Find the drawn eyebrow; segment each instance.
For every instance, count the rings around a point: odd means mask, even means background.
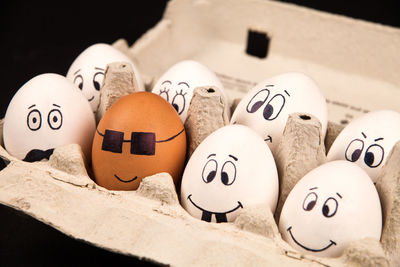
[[[189,88],[191,87],[185,82],[179,82],[178,85],[184,84],[185,85]]]
[[[267,85],[264,87],[273,87],[275,85]]]
[[[207,158],[207,159],[212,156],[216,156],[216,154],[212,153],[214,154],[210,154]]]
[[[97,70],[99,70],[104,71],[105,69],[97,67],[94,68]]]
[[[368,138],[367,137],[362,131],[361,134],[362,134],[364,138]]]
[[[55,106],[59,108],[60,108],[62,107],[56,104],[53,104],[53,106]]]
[[[36,104],[34,104],[29,107],[28,108],[28,109],[32,108],[36,106]]]
[[[342,200],[342,197],[339,193],[335,193],[341,198]]]
[[[238,158],[232,155],[229,155],[229,157],[231,157],[236,161],[238,161]]]
[[[290,98],[290,94],[286,91],[288,90],[284,90],[284,91]]]
[[[379,138],[378,138],[374,140],[375,142],[378,141],[383,140],[385,138],[381,137]]]
[[[310,188],[309,190],[313,190],[319,188],[317,187],[312,187],[314,188]]]
[[[166,81],[162,82],[162,84],[167,83],[172,84],[172,82],[168,80],[164,80]]]
[[[73,73],[75,75],[82,70],[80,69],[79,69]]]

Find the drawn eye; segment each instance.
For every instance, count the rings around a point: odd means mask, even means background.
[[[35,109],[33,110],[31,110],[27,116],[27,125],[30,130],[35,131],[39,129],[40,129],[42,120],[41,118],[41,114],[39,110]]]
[[[82,91],[83,87],[83,79],[82,75],[77,75],[74,79],[74,84],[80,88]]]
[[[223,184],[228,186],[234,183],[236,176],[236,167],[234,163],[230,161],[226,161],[222,167],[221,174],[221,180]]]
[[[172,103],[172,105],[178,113],[180,115],[181,115],[185,108],[185,97],[186,93],[183,94],[183,90],[182,89],[179,93],[177,90],[176,94],[173,99],[171,105]]]
[[[374,144],[367,148],[364,158],[364,160],[365,164],[372,168],[376,168],[377,167],[382,163],[384,156],[384,150],[380,145]]]
[[[102,84],[103,79],[104,77],[104,73],[102,72],[97,72],[93,77],[93,82],[94,88],[98,91],[99,91]]]
[[[316,204],[318,197],[316,193],[312,192],[311,191],[306,197],[303,202],[303,209],[306,211],[311,211],[314,207]]]
[[[264,109],[263,114],[264,118],[267,120],[273,120],[278,117],[285,104],[285,98],[283,95],[279,94],[277,94],[270,100]]]
[[[267,89],[263,89],[260,91],[255,95],[252,98],[249,102],[246,108],[247,112],[252,113],[256,112],[266,101],[270,93],[271,92]]]
[[[164,87],[165,88],[160,90],[159,95],[160,96],[165,99],[165,100],[169,102],[169,89],[167,89]]]
[[[60,129],[62,125],[63,121],[63,117],[61,111],[57,109],[54,109],[50,111],[48,115],[48,123],[51,129],[56,130]]]
[[[338,207],[338,203],[336,199],[331,197],[325,201],[325,202],[322,209],[322,212],[325,217],[329,218],[335,215],[337,211]]]
[[[345,156],[346,160],[353,162],[357,161],[361,155],[362,152],[364,147],[364,143],[362,140],[358,139],[353,139],[355,140],[351,141],[347,148],[345,152]]]
[[[203,169],[202,174],[202,178],[205,183],[209,183],[215,178],[217,170],[218,165],[216,161],[214,159],[210,159],[206,164]]]

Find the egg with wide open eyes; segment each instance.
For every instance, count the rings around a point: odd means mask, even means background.
[[[205,86],[214,86],[220,89],[226,100],[227,98],[222,84],[215,73],[199,62],[191,60],[185,60],[177,63],[171,67],[161,76],[153,87],[152,92],[159,95],[169,102],[175,109],[178,113],[182,121],[185,122],[187,116],[187,112],[193,95],[193,91],[196,87]]]
[[[259,83],[244,96],[239,103],[234,112],[231,119],[231,124],[242,124],[251,128],[257,132],[269,146],[274,154],[283,133],[289,114],[298,112],[311,114],[317,118],[321,123],[323,136],[325,136],[327,125],[327,107],[326,100],[322,92],[311,78],[302,73],[296,72],[290,72],[275,76]]]
[[[328,161],[337,160],[346,160],[355,163],[366,171],[369,175],[374,183],[375,183],[382,168],[391,150],[400,139],[400,113],[392,110],[380,110],[370,112],[350,122],[339,134],[332,145],[327,155]]]
[[[208,136],[196,149],[189,160],[183,173],[180,196],[183,207],[193,216],[206,222],[232,222],[243,208],[255,205],[266,205],[273,213],[276,207],[279,186],[277,170],[271,151],[260,136],[248,127],[240,125],[229,125],[219,129]]]
[[[382,214],[380,201],[377,190],[366,172],[361,168],[347,161],[340,160],[326,163],[314,169],[308,173],[297,183],[289,194],[283,206],[279,222],[279,229],[283,239],[296,249],[303,253],[326,257],[339,257],[350,242],[369,237],[379,241],[382,229]]]
[[[36,76],[23,85],[16,93],[12,99],[7,109],[4,121],[3,136],[4,144],[7,151],[12,155],[18,158],[29,162],[38,161],[45,159],[49,159],[54,149],[63,145],[76,143],[80,145],[87,159],[90,159],[91,144],[96,126],[94,116],[89,104],[81,92],[68,80],[59,74],[47,73]]]
[[[135,65],[129,57],[109,44],[99,43],[91,46],[84,50],[72,63],[67,73],[66,77],[78,87],[86,97],[90,104],[94,112],[97,110],[99,102],[100,90],[104,77],[105,71],[107,64],[115,62],[125,62],[130,63],[135,74],[139,86],[138,90],[142,91],[145,89],[138,70]]]

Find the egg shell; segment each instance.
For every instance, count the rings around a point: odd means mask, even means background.
[[[288,117],[292,113],[307,113],[313,115],[321,122],[323,137],[325,136],[327,127],[327,106],[325,97],[314,81],[305,74],[297,72],[287,72],[262,81],[253,88],[241,99],[232,116],[231,120],[231,124],[242,124],[248,126],[260,134],[263,139],[267,142],[273,153],[275,152],[283,133]]]
[[[47,73],[36,76],[23,85],[16,93],[11,100],[7,109],[4,121],[3,138],[5,147],[10,154],[20,159],[24,159],[28,152],[34,149],[44,150],[53,149],[63,145],[75,143],[80,145],[87,158],[90,159],[91,145],[94,132],[96,127],[94,116],[89,104],[81,92],[68,80],[62,75],[51,73]]]
[[[152,92],[161,96],[174,106],[183,122],[185,122],[187,116],[187,112],[193,95],[193,91],[196,87],[205,86],[214,86],[220,89],[223,94],[223,96],[227,101],[227,97],[224,91],[224,87],[214,72],[199,62],[191,60],[185,60],[177,63],[172,66],[161,76],[153,87]]]
[[[108,109],[99,123],[93,142],[92,151],[92,163],[95,179],[98,184],[108,189],[115,190],[133,190],[137,189],[142,178],[162,172],[167,172],[172,176],[176,184],[180,181],[186,153],[186,136],[183,124],[178,115],[171,105],[161,97],[149,92],[136,92],[121,98]]]
[[[274,212],[277,201],[279,184],[276,166],[271,151],[259,135],[249,128],[241,125],[228,125],[217,130],[211,134],[197,147],[187,164],[183,175],[180,194],[182,206],[193,216],[202,220],[215,222],[234,221],[241,209],[255,205],[266,205]]]
[[[109,44],[99,43],[91,46],[84,50],[72,63],[67,73],[66,77],[79,88],[79,87],[82,82],[81,89],[83,93],[89,101],[93,111],[96,111],[99,103],[99,91],[103,81],[105,71],[107,64],[115,62],[126,62],[130,63],[133,69],[139,86],[138,91],[144,91],[144,86],[139,72],[135,65],[129,57]]]
[[[328,161],[337,160],[347,160],[356,164],[366,171],[375,183],[381,170],[386,161],[387,157],[394,146],[400,139],[400,113],[392,110],[379,110],[372,111],[352,121],[342,130],[333,143],[327,155]]]
[[[376,188],[365,171],[356,165],[346,161],[339,160],[326,163],[314,169],[307,174],[297,183],[288,196],[284,204],[279,221],[279,229],[283,239],[296,249],[306,254],[325,257],[336,257],[341,255],[350,242],[368,237],[380,240],[382,228],[382,216],[380,200]]]

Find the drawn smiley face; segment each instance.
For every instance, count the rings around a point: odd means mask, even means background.
[[[108,189],[115,190],[136,190],[142,178],[161,172],[168,172],[177,184],[180,179],[186,153],[186,136],[182,122],[171,105],[162,98],[154,94],[146,92],[139,92],[123,97],[110,107],[101,120],[97,128],[92,147],[92,162],[95,179],[98,184]]]
[[[355,163],[366,171],[369,175],[375,184],[380,171],[386,160],[387,156],[393,147],[400,139],[400,113],[389,110],[381,110],[368,113],[350,122],[342,131],[335,140],[330,149],[327,155],[328,160],[346,160]]]
[[[325,97],[312,79],[301,73],[292,72],[279,75],[266,80],[258,84],[245,95],[239,103],[232,116],[231,120],[231,124],[242,124],[248,126],[254,130],[266,141],[273,153],[280,140],[289,115],[296,112],[308,113],[317,117],[321,121],[323,135],[325,135],[327,124],[327,109]]]
[[[278,180],[276,166],[271,152],[263,140],[253,131],[249,128],[241,125],[229,125],[219,129],[205,139],[194,152],[188,162],[183,175],[181,189],[181,199],[183,207],[193,216],[206,222],[229,222],[234,220],[242,208],[263,203],[270,208],[273,213],[275,209],[278,193]]]
[[[205,66],[198,62],[190,60],[185,60],[177,63],[168,69],[158,80],[152,90],[152,92],[161,96],[171,104],[178,113],[182,121],[185,122],[190,102],[195,88],[201,86],[215,86],[220,89],[224,94],[223,86],[215,74]]]
[[[4,127],[4,144],[9,153],[18,158],[29,162],[38,161],[49,158],[55,148],[63,145],[76,143],[80,145],[87,158],[90,158],[90,152],[93,135],[95,128],[95,120],[89,105],[80,91],[75,88],[73,84],[64,77],[60,75],[51,73],[47,73],[36,76],[23,85],[14,96],[9,105],[5,116]]]
[[[367,237],[371,237],[380,240],[382,225],[381,207],[378,194],[368,175],[359,167],[346,161],[332,161],[313,170],[303,177],[295,186],[287,197],[280,216],[279,227],[283,239],[298,250],[306,254],[312,254],[319,256],[335,257],[340,255],[350,242]]]
[[[143,91],[144,89],[143,83],[137,69],[129,57],[110,45],[102,43],[98,43],[91,46],[84,50],[74,61],[71,65],[66,76],[66,77],[78,87],[86,97],[90,104],[93,111],[96,111],[99,103],[100,89],[102,85],[107,64],[114,62],[125,62],[130,63],[135,73],[135,76],[138,82],[138,91]]]

